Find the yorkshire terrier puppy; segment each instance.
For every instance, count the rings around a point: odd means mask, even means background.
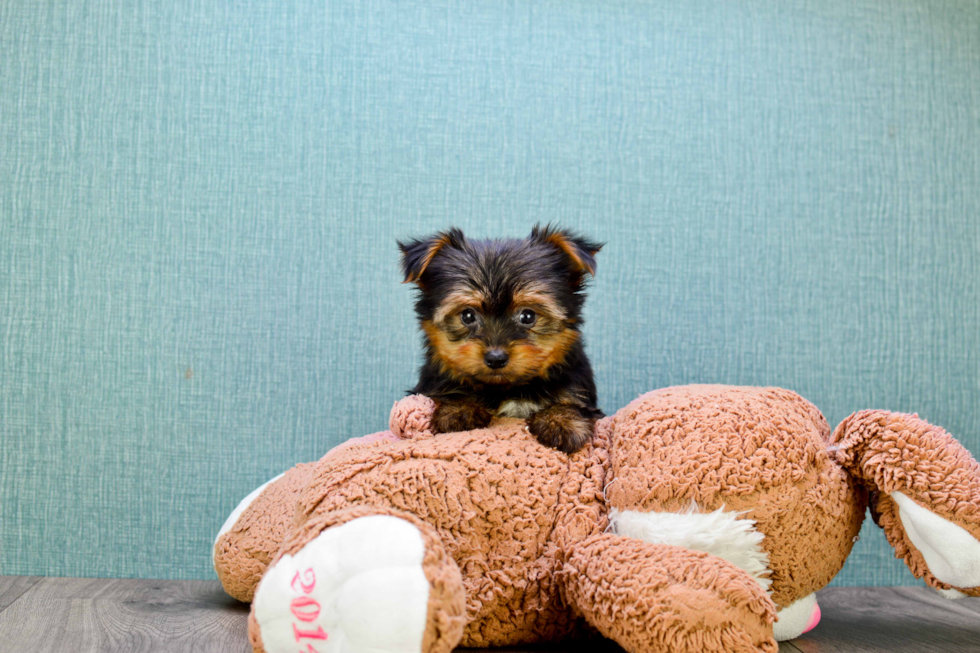
[[[415,307],[424,337],[425,357],[418,383],[410,392],[426,395],[436,401],[433,430],[442,433],[486,427],[494,415],[526,418],[529,431],[542,443],[570,454],[580,449],[592,436],[595,421],[603,415],[597,404],[593,375],[580,332],[586,274],[595,275],[595,255],[603,245],[550,226],[533,228],[530,236],[521,240],[469,240],[456,227],[428,238],[399,242],[405,281],[416,283],[419,291]]]

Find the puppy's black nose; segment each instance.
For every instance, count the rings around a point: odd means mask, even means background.
[[[505,350],[498,349],[490,349],[485,355],[484,359],[487,366],[492,369],[498,369],[503,367],[507,364],[509,357]]]

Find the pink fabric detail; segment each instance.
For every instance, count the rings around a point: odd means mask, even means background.
[[[807,625],[802,632],[807,633],[818,625],[821,619],[821,612],[819,604],[815,604],[812,612],[810,620]]]

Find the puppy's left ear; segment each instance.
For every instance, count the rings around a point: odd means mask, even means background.
[[[406,241],[398,241],[398,245],[402,253],[402,265],[404,276],[404,283],[414,282],[418,283],[422,275],[431,262],[440,251],[447,247],[463,248],[466,240],[462,231],[457,228],[452,228],[446,232],[441,232],[431,237]]]
[[[568,257],[573,270],[582,273],[586,272],[593,276],[595,275],[596,265],[595,255],[602,249],[604,243],[599,243],[578,235],[568,230],[561,229],[548,225],[542,228],[536,224],[532,229],[531,239],[557,247]]]

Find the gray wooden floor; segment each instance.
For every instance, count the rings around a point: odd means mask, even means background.
[[[127,653],[158,651],[249,653],[245,628],[248,607],[226,596],[217,582],[43,578],[0,576],[0,651],[33,653],[101,651]],[[780,653],[913,653],[939,653],[980,652],[980,597],[949,601],[924,588],[829,588],[818,594],[824,620],[813,632],[780,646]],[[597,646],[593,642],[586,646],[520,647],[497,651],[564,651],[601,649],[613,653],[619,649],[615,645]]]

